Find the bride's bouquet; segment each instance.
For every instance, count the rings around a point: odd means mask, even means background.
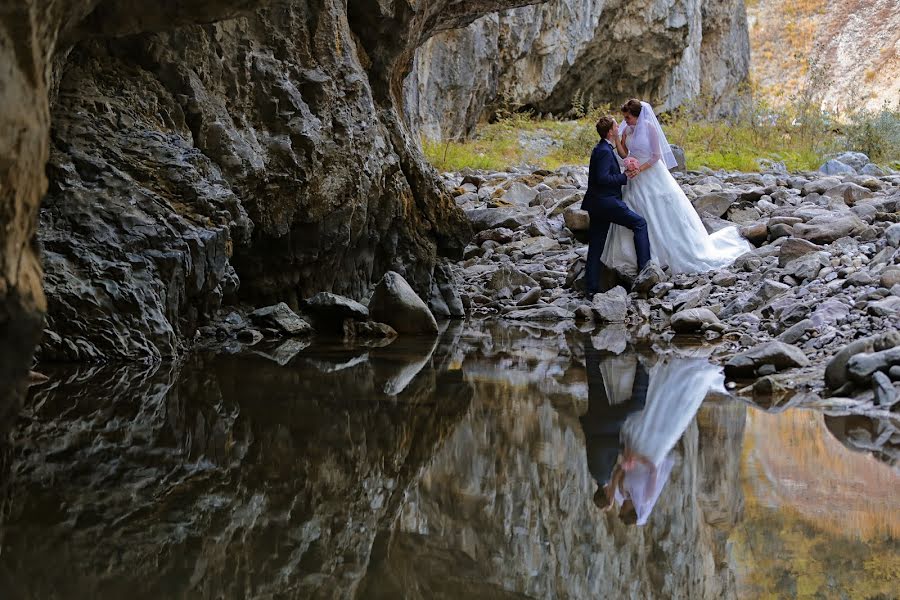
[[[640,165],[639,161],[635,158],[631,156],[624,159],[624,166],[625,170],[637,170]]]

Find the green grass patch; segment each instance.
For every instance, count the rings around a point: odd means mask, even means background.
[[[689,170],[705,168],[752,172],[760,170],[759,158],[781,162],[791,171],[815,170],[833,153],[848,150],[864,151],[874,163],[894,166],[900,159],[900,108],[836,115],[809,109],[809,103],[799,103],[794,107],[773,109],[763,104],[751,104],[733,119],[709,120],[690,106],[662,116],[663,125],[669,141],[684,148]],[[442,171],[456,171],[464,169],[502,170],[514,166],[530,166],[554,170],[565,165],[585,165],[598,138],[593,126],[599,116],[610,113],[607,106],[581,112],[581,118],[573,120],[538,120],[528,113],[515,113],[480,127],[473,138],[465,141],[439,142],[423,140],[425,154],[435,167]]]

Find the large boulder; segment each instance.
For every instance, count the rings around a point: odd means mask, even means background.
[[[716,217],[722,217],[737,199],[737,194],[730,192],[713,192],[701,196],[692,203],[698,213],[705,212]]]
[[[286,334],[294,336],[307,335],[312,333],[313,329],[309,323],[300,317],[290,309],[286,303],[282,302],[275,305],[261,308],[254,311],[249,315],[250,319],[257,324],[277,329]]]
[[[420,298],[399,273],[388,271],[376,286],[369,304],[369,311],[373,320],[389,325],[399,333],[416,334],[420,333],[437,334],[439,330],[436,320],[424,301]]]
[[[844,152],[834,157],[834,160],[838,161],[850,167],[856,171],[860,171],[871,162],[868,156],[861,152],[847,151],[849,152]]]
[[[498,208],[474,209],[466,211],[466,215],[469,219],[473,229],[477,232],[490,229],[505,228],[513,230],[531,223],[537,219],[544,217],[544,210],[540,207],[532,207],[525,210],[518,208]]]
[[[592,300],[592,306],[595,317],[602,322],[610,322],[612,323],[623,322],[627,319],[628,303],[628,299],[626,291],[622,287],[618,286],[606,292],[595,294]]]
[[[769,341],[753,347],[732,357],[725,363],[725,374],[731,377],[742,378],[754,376],[759,368],[764,365],[772,365],[776,371],[797,367],[807,366],[811,363],[802,350],[779,341]]]
[[[819,171],[828,175],[834,176],[835,175],[856,175],[857,171],[852,167],[841,161],[836,159],[829,160],[820,167]]]
[[[845,214],[840,216],[828,215],[814,218],[806,223],[800,223],[793,226],[794,234],[798,237],[815,243],[828,244],[840,238],[859,234],[865,230],[867,226],[860,218],[853,214]]]
[[[779,266],[784,267],[794,260],[808,254],[821,251],[822,247],[806,240],[790,237],[779,246]]]
[[[896,330],[853,341],[837,352],[827,365],[824,374],[825,383],[831,389],[837,389],[849,381],[849,377],[847,369],[847,364],[850,358],[858,354],[878,352],[900,346],[900,334]]]
[[[719,319],[710,309],[704,308],[693,308],[680,311],[674,314],[671,319],[671,325],[674,331],[678,333],[690,333],[699,331],[704,325],[708,326],[720,323]]]
[[[329,318],[342,321],[345,319],[364,320],[368,319],[369,313],[368,308],[353,300],[336,294],[325,292],[321,292],[303,302],[306,311],[316,317]]]

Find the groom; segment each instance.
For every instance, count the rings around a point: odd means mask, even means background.
[[[592,298],[599,290],[599,281],[601,258],[611,223],[628,227],[633,232],[639,273],[650,259],[650,246],[646,222],[644,218],[628,208],[622,199],[622,186],[627,184],[629,179],[637,174],[633,171],[622,173],[615,155],[615,141],[618,135],[618,126],[613,116],[600,117],[596,124],[596,129],[601,139],[592,152],[589,169],[588,187],[581,207],[590,214],[589,245],[585,278],[588,298]]]

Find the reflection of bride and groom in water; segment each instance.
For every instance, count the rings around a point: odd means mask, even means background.
[[[689,425],[704,399],[712,389],[724,392],[722,371],[704,358],[631,353],[616,355],[595,349],[589,336],[585,336],[584,352],[588,386],[588,410],[580,419],[585,435],[588,469],[598,485],[593,501],[604,511],[617,506],[620,519],[629,524],[644,525],[658,499],[674,465],[673,448]]]

